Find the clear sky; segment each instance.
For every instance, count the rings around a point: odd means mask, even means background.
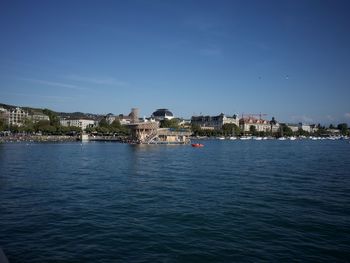
[[[329,123],[350,122],[350,1],[282,1],[221,1],[157,0],[131,1],[28,1],[0,0],[0,102],[24,106],[45,107],[58,111],[79,111],[97,113],[128,113],[132,107],[140,108],[141,115],[149,116],[156,108],[168,108],[177,116],[186,117],[202,114],[266,113],[269,120],[274,115],[277,120],[289,122]]]

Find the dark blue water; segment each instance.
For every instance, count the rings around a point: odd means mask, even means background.
[[[205,141],[205,147],[200,149],[187,146],[140,146],[112,143],[85,143],[35,144],[17,143],[0,145],[0,244],[11,262],[291,262],[350,262],[350,144],[346,141]]]

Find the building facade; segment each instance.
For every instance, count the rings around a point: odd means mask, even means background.
[[[116,120],[118,120],[118,116],[116,116],[111,113],[110,113],[106,115],[105,118],[107,122],[109,125],[111,124]]]
[[[49,116],[46,115],[42,113],[38,112],[34,112],[30,115],[30,119],[31,118],[33,122],[46,121],[50,121]]]
[[[292,131],[293,132],[297,132],[299,129],[299,125],[297,124],[291,124],[287,123],[286,126],[290,128]]]
[[[192,116],[191,120],[191,124],[193,125],[197,125],[203,129],[221,129],[224,124],[234,124],[238,126],[239,126],[239,120],[236,114],[231,117],[224,115],[226,114],[221,113],[220,115],[216,116]]]
[[[245,118],[241,118],[239,121],[239,125],[240,129],[244,132],[250,132],[253,126],[254,126],[256,131],[259,132],[267,132],[271,131],[271,125],[269,121],[252,117],[249,117]]]
[[[70,127],[72,126],[81,128],[83,131],[87,128],[90,127],[94,127],[95,125],[95,121],[90,119],[61,119],[60,122],[61,126]]]
[[[16,107],[16,108],[8,110],[7,111],[7,124],[11,126],[22,126],[25,122],[25,121],[29,116],[28,112],[18,107]]]

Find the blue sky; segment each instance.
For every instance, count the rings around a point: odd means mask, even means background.
[[[149,116],[156,108],[169,108],[176,116],[187,117],[200,114],[266,113],[269,120],[274,115],[278,120],[290,122],[329,123],[350,122],[350,26],[350,3],[346,1],[186,1],[147,0],[141,1],[10,1],[1,0],[0,5],[0,102],[18,105],[50,108],[57,111],[78,111],[98,113],[128,113],[132,107],[140,108],[141,115]]]

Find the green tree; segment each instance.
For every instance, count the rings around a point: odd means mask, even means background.
[[[101,134],[105,135],[109,135],[110,131],[108,127],[100,126],[96,128],[96,131]]]
[[[252,125],[251,125],[249,129],[251,134],[255,135],[256,133],[256,126]]]
[[[0,131],[4,131],[5,129],[5,124],[4,120],[0,118]]]
[[[101,119],[99,123],[99,127],[108,128],[109,128],[109,125],[106,119],[104,118],[102,119]]]
[[[59,128],[59,126],[57,130],[57,127],[50,125],[50,121],[42,120],[41,120],[34,124],[34,128],[36,132],[42,131],[41,132],[44,134],[52,134],[56,133],[56,132]]]
[[[120,129],[121,129],[122,126],[119,120],[117,120],[117,119],[113,121],[110,126],[113,128]]]
[[[169,128],[178,129],[179,127],[179,120],[174,118],[175,119],[168,120],[170,119],[165,119],[161,121],[160,122],[160,128]]]
[[[201,127],[197,124],[191,124],[191,130],[193,134],[193,135],[198,136],[201,131]]]
[[[91,133],[96,131],[96,127],[87,127],[85,130],[86,133]]]
[[[47,115],[49,117],[50,125],[56,127],[56,128],[60,126],[60,123],[59,118],[56,113],[51,110],[47,109],[44,109],[43,112],[43,114]]]
[[[342,124],[338,124],[337,128],[339,129],[341,134],[343,135],[347,135],[349,134],[348,127],[347,123],[340,123]]]
[[[19,126],[15,125],[11,125],[9,128],[10,131],[14,133],[18,133],[20,130],[19,131]]]
[[[280,127],[280,136],[293,136],[294,134],[291,128],[289,127],[285,124],[281,124]]]
[[[239,135],[241,133],[240,128],[235,124],[231,123],[227,123],[222,126],[222,133],[225,135]]]
[[[33,133],[35,130],[33,121],[31,119],[27,118],[26,120],[25,118],[24,124],[20,127],[20,131],[22,131],[28,133]]]
[[[306,131],[301,128],[300,127],[296,133],[296,135],[301,136],[306,136],[310,135],[309,132]]]

